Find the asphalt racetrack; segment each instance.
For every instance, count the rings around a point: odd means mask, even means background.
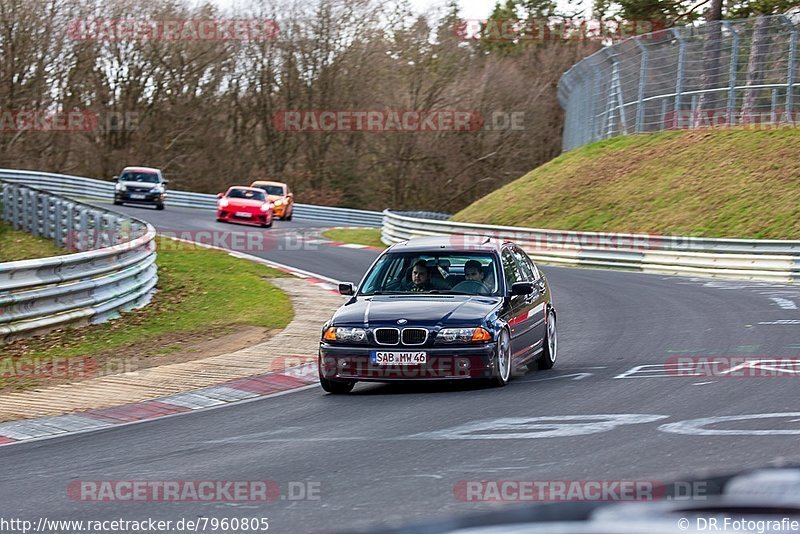
[[[793,357],[800,354],[797,326],[800,291],[789,286],[545,266],[558,310],[559,358],[553,371],[527,372],[500,389],[447,385],[401,385],[359,384],[350,396],[328,396],[319,387],[223,408],[88,433],[0,448],[0,516],[50,520],[177,519],[267,517],[270,531],[291,533],[358,530],[522,504],[485,503],[482,493],[464,494],[469,480],[666,480],[799,461],[800,408],[796,375],[790,372],[677,376],[672,365],[679,358]],[[82,501],[69,492],[71,482],[90,480],[271,480],[279,486],[282,495],[270,503],[236,502]],[[318,221],[276,221],[267,238],[242,251],[341,281],[357,281],[379,253],[320,243]],[[164,232],[225,232],[246,229],[216,222],[211,211],[167,207],[165,211],[125,206],[119,209],[148,220]]]

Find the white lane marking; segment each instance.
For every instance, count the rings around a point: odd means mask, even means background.
[[[698,386],[710,384],[714,383],[716,381],[709,381],[705,382],[700,382],[692,384],[693,385]]]
[[[782,309],[793,310],[798,308],[792,300],[779,297],[768,297]]]
[[[800,324],[800,319],[780,319],[782,320],[770,321],[765,321],[757,323],[760,325],[793,325]]]
[[[613,377],[613,379],[636,378],[660,378],[681,376],[679,377],[706,376],[701,373],[692,373],[686,372],[686,365],[680,362],[671,362],[669,363],[647,364],[636,366],[620,374]]]
[[[585,435],[609,431],[618,426],[653,422],[668,417],[663,415],[641,414],[603,414],[601,415],[581,415],[502,418],[491,420],[468,423],[447,429],[410,435],[404,438],[412,440],[465,440],[488,439],[529,439]]]
[[[791,417],[800,417],[800,412],[787,412],[785,413],[771,413],[725,416],[702,418],[659,425],[658,430],[668,433],[691,435],[720,436],[744,435],[749,436],[790,435],[800,435],[800,428],[794,429],[777,428],[769,429],[714,429],[704,428],[710,425],[728,422]]]
[[[588,377],[593,376],[593,373],[575,373],[573,374],[563,375],[545,378],[532,380],[523,380],[526,382],[539,382],[543,381],[554,380],[573,377],[572,380],[581,380]]]

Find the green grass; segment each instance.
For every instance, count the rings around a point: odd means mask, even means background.
[[[338,242],[357,244],[382,248],[387,246],[380,241],[381,229],[365,228],[354,228],[352,229],[335,229],[327,230],[322,233],[323,237]]]
[[[17,341],[3,347],[4,358],[0,359],[0,369],[8,368],[7,358],[40,358],[44,360],[78,357],[113,356],[116,349],[121,354],[134,354],[138,357],[163,355],[178,351],[195,337],[231,333],[240,325],[277,329],[285,327],[293,317],[291,301],[285,293],[264,279],[287,276],[276,270],[220,252],[162,240],[158,248],[158,290],[149,306],[123,314],[122,318],[98,325],[55,332],[36,338]],[[36,386],[35,380],[14,381],[12,377],[0,376],[0,388]]]
[[[564,154],[472,204],[452,217],[456,221],[569,230],[690,235],[694,236],[793,239],[800,237],[800,131],[795,129],[761,130],[714,130],[710,129],[617,137],[582,147]]]
[[[67,252],[55,246],[52,240],[36,237],[26,232],[15,230],[10,226],[0,222],[0,262],[6,262],[46,257],[66,254]]]

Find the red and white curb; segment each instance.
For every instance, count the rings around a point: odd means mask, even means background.
[[[269,397],[318,386],[317,367],[313,362],[280,372],[270,373],[231,380],[217,385],[140,402],[55,416],[0,423],[0,446],[84,432],[161,418],[193,411],[211,409],[235,403]]]

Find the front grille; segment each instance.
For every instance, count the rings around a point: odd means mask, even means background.
[[[374,332],[376,343],[382,345],[396,345],[399,343],[400,333],[399,329],[395,328],[377,328]]]
[[[428,333],[427,329],[421,328],[407,328],[402,330],[402,343],[405,345],[420,345],[424,344],[427,339]]]

